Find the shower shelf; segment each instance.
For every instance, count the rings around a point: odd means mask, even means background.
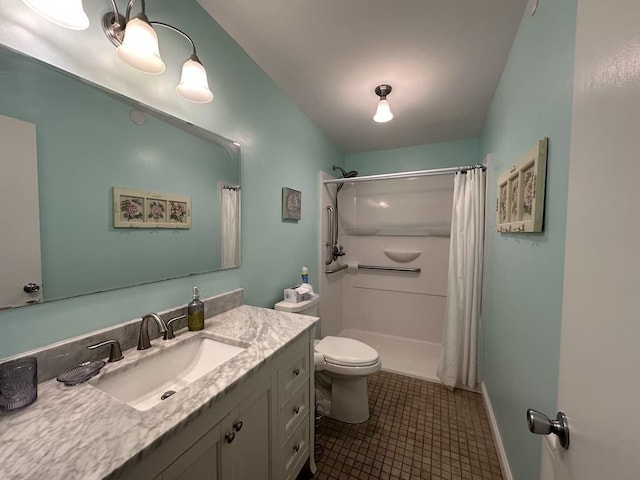
[[[421,255],[422,251],[395,250],[388,249],[390,250],[384,250],[385,255],[392,260],[401,263],[406,263],[414,260]]]

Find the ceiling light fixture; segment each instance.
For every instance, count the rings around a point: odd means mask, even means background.
[[[131,12],[136,0],[128,0],[125,16],[119,13],[115,0],[110,0],[113,11],[105,14],[102,18],[103,31],[112,44],[117,47],[117,54],[126,63],[140,71],[151,74],[162,74],[165,70],[165,65],[160,55],[157,35],[153,27],[158,26],[169,29],[181,35],[191,44],[192,53],[183,65],[180,83],[176,88],[177,94],[186,100],[196,103],[210,103],[214,97],[208,85],[207,73],[197,55],[195,44],[189,35],[170,24],[149,20],[146,14],[145,0],[140,0],[141,12],[131,19]],[[23,0],[25,4],[54,23],[70,29],[86,29],[89,25],[89,20],[82,7],[82,0]]]
[[[23,0],[23,2],[33,10],[48,20],[60,26],[74,30],[84,30],[88,28],[90,23],[82,5],[82,0],[61,0],[54,2],[50,0]]]
[[[375,88],[375,92],[380,98],[379,103],[378,101],[376,112],[373,118],[375,122],[382,123],[387,122],[394,118],[391,112],[389,104],[386,98],[392,91],[392,87],[386,84],[382,84]]]

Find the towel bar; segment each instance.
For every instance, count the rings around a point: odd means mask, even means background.
[[[387,271],[405,272],[416,273],[420,273],[422,268],[400,267],[379,266],[369,265],[365,265],[359,264],[358,269],[380,270]]]

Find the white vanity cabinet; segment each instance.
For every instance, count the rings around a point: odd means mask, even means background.
[[[216,401],[195,420],[153,450],[122,477],[127,480],[153,479],[159,480],[294,480],[310,455],[313,417],[309,412],[313,386],[312,365],[313,331],[305,333],[285,347],[256,371],[251,373],[218,401]]]
[[[214,427],[187,450],[158,476],[155,480],[211,480],[224,479],[243,480],[268,478],[268,472],[272,471],[270,453],[270,399],[271,385],[268,381],[260,388],[244,399]]]
[[[313,397],[313,377],[309,374],[314,369],[312,351],[312,338],[302,338],[295,341],[280,357],[277,364],[277,389],[278,405],[276,441],[277,458],[276,475],[276,480],[290,480],[296,476],[309,456],[311,437],[311,422],[313,417],[310,413],[310,401]]]

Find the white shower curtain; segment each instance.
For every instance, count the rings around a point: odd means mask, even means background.
[[[443,342],[443,349],[437,374],[443,384],[450,387],[461,386],[472,388],[477,384],[477,337],[480,313],[483,255],[485,186],[485,175],[483,169],[475,168],[463,173],[457,173],[454,182],[454,197],[452,217],[447,294]]]
[[[226,268],[240,265],[240,189],[222,188],[221,191],[221,267]]]

